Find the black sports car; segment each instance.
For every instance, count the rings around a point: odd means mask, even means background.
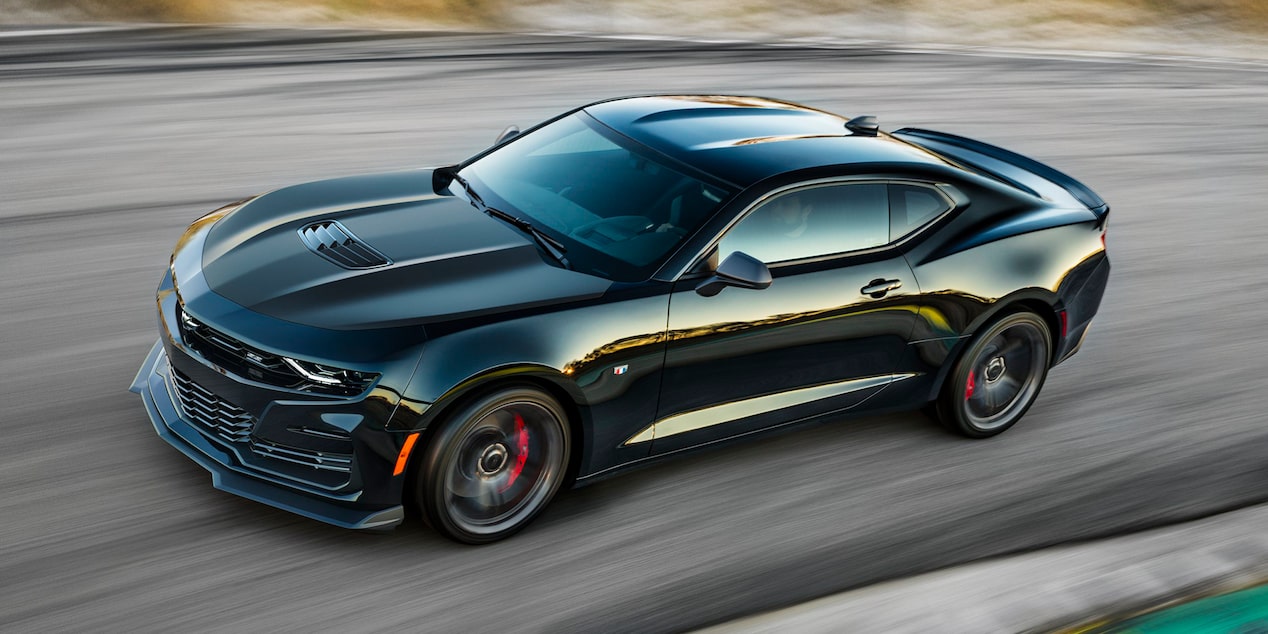
[[[160,335],[133,384],[160,436],[211,472],[216,488],[350,529],[394,526],[414,506],[438,532],[474,544],[500,539],[526,526],[563,486],[589,482],[628,466],[710,443],[817,418],[923,407],[950,428],[973,438],[996,435],[1016,423],[1035,400],[1050,368],[1076,352],[1102,299],[1110,268],[1104,245],[1109,206],[1085,186],[1044,164],[981,142],[920,128],[881,132],[873,117],[845,118],[771,99],[723,96],[653,96],[602,101],[564,114],[523,133],[509,128],[493,147],[457,165],[330,180],[288,187],[222,208],[194,222],[178,243],[157,295]]]

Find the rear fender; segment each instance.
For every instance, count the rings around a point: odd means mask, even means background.
[[[923,340],[912,344],[925,364],[936,368],[934,380],[930,382],[930,392],[925,396],[928,401],[936,400],[944,382],[965,349],[970,345],[977,334],[1004,315],[1024,310],[1039,315],[1048,327],[1053,340],[1051,364],[1056,360],[1056,354],[1063,346],[1059,316],[1061,305],[1057,295],[1045,289],[1037,288],[1026,288],[1009,295],[991,304],[975,317],[958,336]]]

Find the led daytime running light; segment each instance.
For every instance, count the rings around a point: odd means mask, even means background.
[[[325,385],[340,385],[343,383],[338,379],[316,374],[303,367],[299,362],[287,357],[281,357],[282,361],[293,370],[307,380]]]

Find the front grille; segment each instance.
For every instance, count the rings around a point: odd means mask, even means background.
[[[234,338],[215,330],[195,319],[179,307],[178,318],[183,340],[187,345],[212,362],[242,377],[277,386],[297,389],[306,382],[282,361],[281,357],[253,348]]]
[[[374,374],[339,370],[313,364],[316,371],[309,374],[325,379],[325,383],[319,383],[301,375],[282,357],[248,345],[205,324],[185,312],[183,306],[177,305],[177,319],[183,340],[187,346],[213,363],[240,377],[267,384],[296,390],[341,396],[354,396],[361,393],[378,377]]]
[[[204,434],[232,443],[248,442],[255,425],[255,418],[244,410],[218,396],[200,385],[173,367],[171,372],[176,393],[185,416]]]
[[[351,473],[352,456],[348,454],[341,454],[315,451],[311,450],[285,446],[256,438],[252,438],[250,442],[251,450],[259,455],[320,470],[347,473]]]
[[[300,238],[311,251],[344,268],[353,269],[364,269],[385,266],[392,263],[388,258],[361,240],[339,222],[332,220],[323,220],[305,226],[299,230]]]

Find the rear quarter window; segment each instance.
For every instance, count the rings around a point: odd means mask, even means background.
[[[890,219],[890,241],[895,241],[913,232],[952,208],[950,201],[933,187],[903,183],[892,183],[888,185],[889,193]]]

